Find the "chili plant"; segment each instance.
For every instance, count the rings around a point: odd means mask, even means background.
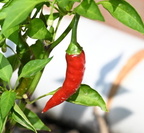
[[[21,126],[36,133],[40,130],[51,131],[41,120],[36,113],[27,108],[26,104],[31,104],[48,95],[53,95],[51,100],[47,102],[45,107],[42,112],[45,112],[49,109],[65,101],[86,106],[99,106],[102,110],[107,111],[106,105],[102,97],[96,90],[91,88],[90,85],[81,84],[85,68],[85,59],[84,48],[77,41],[77,29],[79,18],[82,17],[89,19],[100,21],[104,21],[104,17],[100,10],[99,5],[103,6],[113,17],[130,28],[144,34],[144,27],[142,19],[134,7],[124,0],[105,0],[97,2],[93,0],[0,0],[1,7],[0,12],[0,23],[1,27],[0,32],[0,45],[1,49],[0,58],[0,133],[4,132],[8,133],[13,132],[13,127],[17,126]],[[43,73],[44,69],[52,60],[51,53],[60,43],[67,35],[67,34],[72,31],[70,42],[67,47],[66,54],[67,65],[66,78],[62,86],[54,91],[38,97],[31,102],[31,97],[35,90]],[[71,21],[58,38],[56,36],[61,20],[66,16],[71,16]],[[10,81],[12,77],[12,75],[16,70],[18,77],[13,87]],[[8,48],[11,50],[13,54],[7,57],[4,55]],[[13,42],[16,48],[13,48],[9,45],[8,40]],[[27,41],[29,38],[36,41],[32,45]],[[49,12],[43,12],[46,8]]]

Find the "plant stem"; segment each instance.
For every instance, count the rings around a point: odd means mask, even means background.
[[[54,20],[53,15],[54,5],[56,1],[57,0],[52,0],[54,1],[50,2],[50,14],[47,21],[47,25],[51,27],[52,25],[53,27],[53,22]]]
[[[57,24],[53,37],[53,40],[55,40],[55,38],[58,28],[63,17],[64,16],[60,16],[58,21]]]
[[[72,30],[71,43],[72,43],[76,44],[77,42],[77,28],[80,16],[77,14],[76,14],[74,18],[74,22]]]
[[[56,41],[51,44],[47,50],[48,53],[50,53],[61,41],[65,38],[72,28],[74,23],[74,17],[71,22],[67,28],[65,30]]]
[[[38,84],[43,72],[44,71],[41,71],[37,73],[34,78],[27,91],[28,92],[28,96],[31,96],[35,90],[37,86],[37,84]]]
[[[82,48],[77,41],[77,28],[80,16],[77,14],[75,14],[73,27],[72,30],[71,40],[69,45],[66,51],[67,54],[71,55],[76,54],[80,54],[82,50]]]
[[[27,101],[28,104],[31,104],[35,102],[40,99],[49,95],[53,95],[59,88],[46,94],[40,96],[32,101]]]

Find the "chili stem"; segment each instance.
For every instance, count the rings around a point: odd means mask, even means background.
[[[82,48],[77,41],[77,28],[80,16],[77,14],[75,14],[74,18],[74,22],[72,30],[71,39],[70,43],[66,51],[66,53],[68,53],[70,55],[76,54],[80,54],[82,50]]]
[[[80,16],[77,14],[76,14],[74,18],[74,24],[72,30],[71,43],[77,44],[77,28]]]

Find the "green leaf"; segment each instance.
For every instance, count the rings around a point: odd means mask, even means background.
[[[45,0],[12,0],[9,4],[0,11],[0,19],[5,19],[4,22],[2,29],[1,33],[2,31],[2,33],[6,31],[6,30],[15,26],[19,24],[25,20],[36,5],[40,3],[45,2]]]
[[[7,117],[3,118],[2,117],[0,114],[0,133],[4,133],[5,127],[5,125],[7,121]]]
[[[3,130],[3,120],[0,114],[0,132],[4,131]]]
[[[35,74],[43,69],[52,58],[48,58],[46,59],[38,59],[29,61],[23,68],[21,74],[20,73],[20,78],[23,77],[28,78],[35,75]]]
[[[0,54],[0,78],[5,81],[8,82],[9,82],[12,75],[12,67],[6,57],[1,53]]]
[[[99,106],[102,110],[107,111],[106,105],[105,102],[101,96],[97,91],[93,89],[89,86],[84,84],[82,84],[76,93],[70,97],[67,101],[73,103],[82,105],[87,106]]]
[[[13,27],[9,29],[6,30],[3,34],[4,36],[16,44],[18,43],[18,34],[19,26],[14,26],[16,27]]]
[[[5,118],[6,117],[13,106],[16,98],[16,93],[11,91],[6,91],[2,93],[0,103],[0,111],[2,118]]]
[[[40,15],[40,19],[44,22],[45,25],[47,25],[47,21],[50,15],[46,14],[45,16],[42,12]],[[53,14],[53,21],[60,17],[60,13],[58,12],[54,13]]]
[[[52,36],[48,30],[47,29],[44,23],[41,19],[37,18],[36,18],[32,20],[29,25],[29,29],[27,31],[28,36],[34,39],[45,39],[49,40],[53,37]]]
[[[33,54],[35,59],[42,59],[45,51],[44,48],[44,47],[43,43],[39,40],[37,40],[35,44],[31,45],[31,47],[30,48]]]
[[[5,8],[1,8],[3,9],[0,9],[0,20],[2,20],[6,18],[6,12]]]
[[[72,8],[74,3],[76,2],[80,2],[80,0],[57,0],[58,6],[64,11],[70,11]]]
[[[26,110],[24,112],[28,119],[35,128],[37,130],[50,131],[52,131],[45,125],[44,124],[38,116],[33,112],[28,109],[24,109]]]
[[[19,58],[17,54],[13,54],[15,55],[12,55],[7,58],[13,69],[14,72],[20,65],[20,61]]]
[[[30,122],[29,120],[23,112],[16,103],[14,107],[14,112],[12,114],[12,118],[18,123],[24,127],[33,131],[36,133],[37,133],[36,129],[35,128]]]
[[[108,11],[109,11],[110,14],[119,21],[129,27],[142,33],[144,33],[144,25],[142,20],[140,16],[137,12],[130,4],[123,0],[111,0],[107,1],[101,1],[98,3],[102,4],[103,7]]]
[[[11,0],[0,0],[0,2],[6,3],[7,2]]]
[[[104,19],[97,5],[94,0],[84,0],[80,3],[81,4],[77,6],[74,10],[74,11],[80,15],[90,19],[104,21]]]

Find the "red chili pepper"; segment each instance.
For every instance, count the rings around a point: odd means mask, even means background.
[[[82,81],[85,69],[85,55],[84,51],[81,51],[80,54],[75,54],[69,55],[67,52],[66,54],[67,68],[66,73],[66,77],[61,88],[54,94],[46,104],[46,105],[42,111],[43,113],[50,109],[51,108],[65,101],[76,92],[78,88],[79,88]]]

